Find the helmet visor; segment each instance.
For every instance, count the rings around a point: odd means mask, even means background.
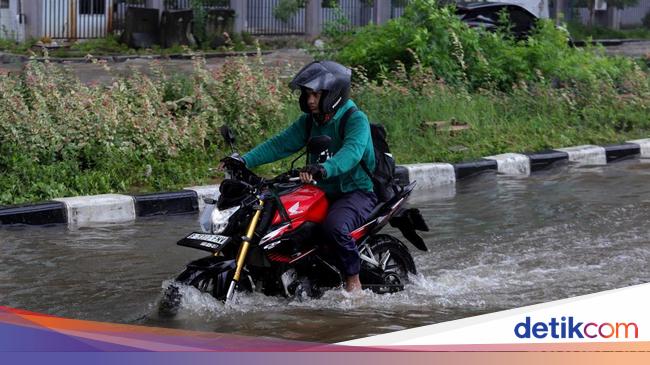
[[[290,87],[294,90],[301,88],[306,88],[317,92],[319,91],[326,90],[331,91],[335,85],[337,78],[333,73],[318,62],[313,62],[302,69],[290,83]]]

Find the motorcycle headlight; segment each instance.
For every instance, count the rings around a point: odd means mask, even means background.
[[[219,234],[223,232],[226,228],[228,224],[230,217],[241,207],[237,206],[222,210],[214,209],[211,214],[212,230],[213,234]]]

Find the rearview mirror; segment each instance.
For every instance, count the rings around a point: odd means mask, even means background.
[[[233,131],[226,125],[224,125],[219,128],[220,133],[226,142],[227,143],[232,146],[235,142],[235,135]]]
[[[324,135],[312,137],[308,140],[307,147],[308,152],[312,154],[319,154],[325,151],[329,148],[331,141],[331,137]]]

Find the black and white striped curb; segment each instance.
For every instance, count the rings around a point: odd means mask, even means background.
[[[17,206],[0,207],[0,224],[19,224],[38,225],[66,223],[77,227],[95,224],[127,222],[141,217],[198,212],[202,210],[205,197],[217,198],[219,185],[204,186],[190,187],[177,192],[157,193],[132,196],[128,195],[110,194],[55,199],[47,202]],[[628,142],[620,145],[598,146],[588,145],[550,150],[527,154],[507,153],[483,158],[479,160],[454,164],[444,163],[428,163],[399,166],[396,171],[400,183],[405,184],[411,181],[418,180],[417,189],[426,190],[454,186],[455,181],[487,172],[495,172],[501,174],[527,176],[534,172],[546,169],[563,164],[602,165],[634,157],[650,158],[650,138]]]
[[[219,190],[219,185],[210,185],[206,186],[190,187],[181,191],[134,195],[109,194],[63,198],[41,203],[7,207],[0,207],[0,224],[18,224],[39,225],[67,223],[72,226],[79,227],[95,224],[129,222],[141,217],[190,213],[202,210],[205,198],[218,196]]]

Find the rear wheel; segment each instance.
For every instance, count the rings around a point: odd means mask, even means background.
[[[361,258],[361,270],[360,274],[363,287],[368,288],[379,294],[396,292],[403,290],[405,285],[409,282],[409,274],[416,274],[416,268],[412,257],[410,253],[403,243],[396,238],[389,235],[378,235],[369,238],[369,241],[359,247]]]

